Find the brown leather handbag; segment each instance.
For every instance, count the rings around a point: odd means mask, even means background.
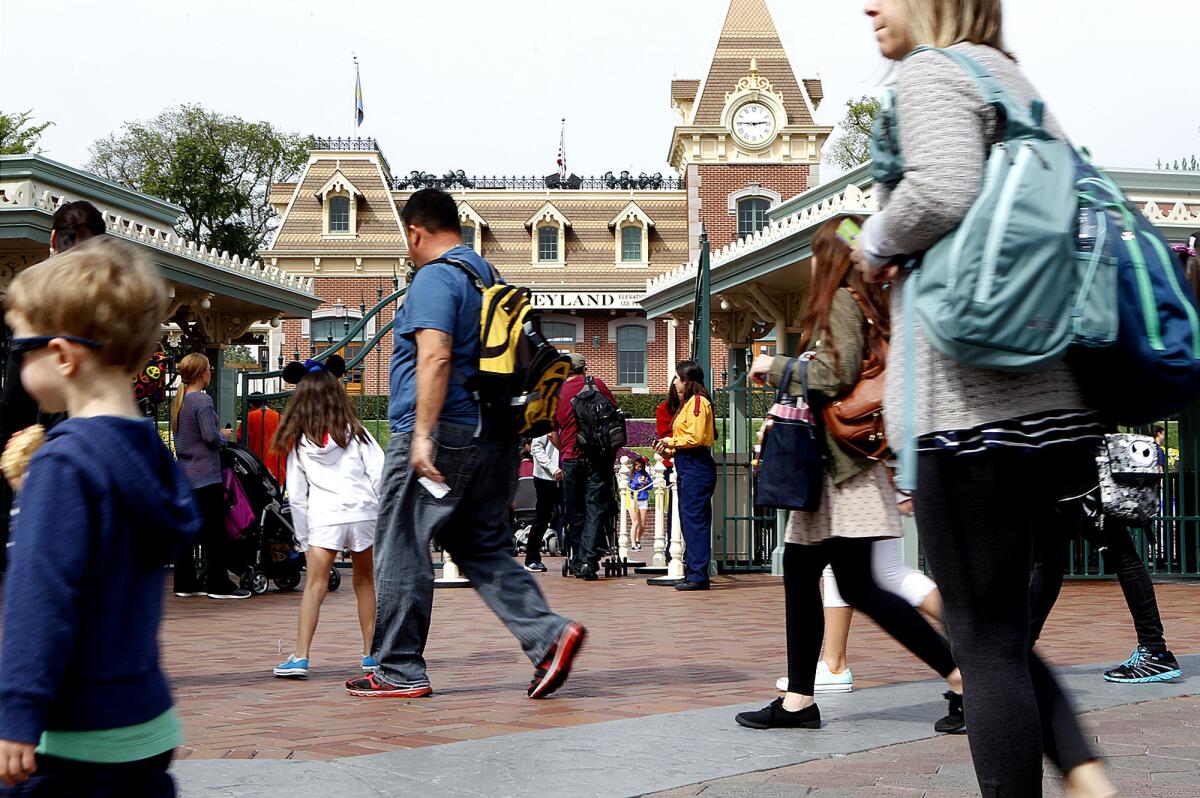
[[[839,399],[826,404],[823,411],[824,422],[832,437],[849,453],[875,460],[885,459],[890,454],[884,426],[883,405],[888,344],[884,342],[882,357],[869,350],[861,370],[859,380],[851,390]],[[852,295],[862,308],[862,301],[851,288]],[[868,318],[869,325],[875,323]]]

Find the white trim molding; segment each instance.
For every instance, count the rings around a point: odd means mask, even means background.
[[[482,233],[484,228],[489,226],[487,222],[469,203],[463,201],[458,204],[460,227],[471,227],[474,231],[473,248],[477,254],[482,254]]]
[[[547,201],[541,207],[525,224],[526,228],[530,230],[531,246],[531,264],[535,266],[552,267],[561,267],[565,265],[566,244],[565,240],[566,229],[572,225],[568,218],[551,202]],[[540,232],[544,228],[556,228],[558,240],[557,251],[557,258],[553,260],[540,260],[539,244]]]
[[[770,200],[772,208],[782,202],[782,195],[778,192],[765,188],[753,182],[751,185],[729,195],[727,208],[730,215],[736,216],[738,211],[738,204],[741,200],[749,198],[764,198]]]
[[[656,341],[656,330],[657,326],[656,322],[642,317],[632,316],[626,316],[613,319],[608,323],[608,343],[615,343],[617,339],[617,332],[618,328],[628,326],[638,326],[643,327],[646,331],[646,340],[648,345]]]

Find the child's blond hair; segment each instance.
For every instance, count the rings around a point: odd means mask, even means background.
[[[168,304],[167,286],[149,262],[132,248],[108,236],[97,236],[20,273],[9,288],[5,303],[6,312],[19,314],[38,335],[72,335],[95,340],[101,344],[94,354],[103,364],[119,367],[131,373],[141,368],[157,346]]]

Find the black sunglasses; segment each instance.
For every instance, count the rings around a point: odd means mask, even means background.
[[[59,339],[78,344],[93,349],[101,348],[102,343],[91,339],[69,335],[50,335],[46,336],[15,337],[9,340],[9,351],[12,356],[19,357],[31,352],[47,347],[52,341]]]

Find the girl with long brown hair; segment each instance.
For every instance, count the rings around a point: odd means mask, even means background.
[[[230,578],[226,564],[229,558],[230,541],[224,525],[225,495],[219,452],[227,443],[227,432],[221,430],[213,401],[205,390],[211,382],[212,366],[203,353],[191,353],[180,360],[176,368],[180,381],[171,409],[171,425],[174,435],[174,449],[181,468],[190,483],[203,518],[199,542],[204,551],[205,568],[203,584],[198,576],[193,547],[189,547],[176,563],[174,574],[174,593],[181,598],[206,596],[213,599],[244,599],[250,596],[249,591],[239,588]]]
[[[346,367],[336,354],[324,361],[289,364],[283,378],[297,386],[270,444],[273,451],[287,452],[286,485],[295,535],[305,553],[307,575],[301,606],[294,653],[272,671],[277,677],[305,678],[308,674],[310,648],[328,586],[327,577],[337,555],[345,549],[351,552],[354,588],[363,643],[361,666],[365,672],[378,667],[370,652],[376,613],[373,550],[385,453],[361,424],[340,379]]]
[[[872,576],[872,546],[875,541],[903,536],[896,495],[886,464],[845,449],[827,430],[824,487],[817,512],[791,512],[787,526],[784,560],[788,674],[787,693],[760,711],[738,714],[737,723],[750,728],[820,728],[820,712],[814,700],[816,670],[824,632],[824,615],[818,582],[826,565],[831,565],[843,600],[867,615],[948,681],[952,695],[961,696],[962,683],[947,643],[906,600],[880,589]],[[842,217],[825,223],[813,237],[812,277],[803,314],[800,351],[808,354],[807,389],[818,403],[834,401],[850,392],[858,383],[864,360],[873,352],[884,355],[888,338],[888,318],[881,288],[866,283],[852,267],[850,246],[837,236]],[[753,362],[750,378],[780,386],[790,358],[761,356]],[[785,388],[792,395],[804,395],[804,386],[796,376]],[[861,218],[847,217],[859,225]]]

